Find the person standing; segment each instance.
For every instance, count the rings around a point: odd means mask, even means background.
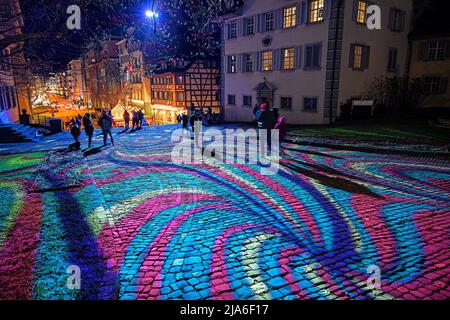
[[[134,131],[138,128],[134,128],[137,127],[137,122],[138,116],[136,110],[133,110],[132,113],[132,131]]]
[[[183,129],[187,129],[189,121],[189,116],[188,118],[187,114],[183,113],[182,116],[182,127]]]
[[[142,128],[144,118],[144,114],[140,108],[138,111],[138,125],[140,131]]]
[[[85,131],[85,132],[88,137],[88,146],[89,148],[91,147],[93,132],[94,134],[94,128],[91,120],[91,116],[90,113],[86,113],[83,118],[83,124]]]
[[[114,143],[111,131],[112,125],[112,118],[108,116],[108,114],[104,111],[103,111],[98,123],[102,130],[103,136],[104,146],[108,145],[107,144],[107,140],[109,134],[110,137],[112,146],[114,146]]]
[[[30,126],[31,122],[30,119],[30,115],[28,114],[26,109],[22,109],[22,113],[19,117],[20,124],[27,126]]]
[[[79,139],[80,133],[80,129],[77,125],[75,120],[73,118],[70,122],[70,131],[75,141],[76,142],[72,144],[68,147],[72,150],[79,150],[80,148],[80,143],[78,139]]]
[[[124,114],[123,112],[123,117],[125,126],[125,130],[128,130],[129,128],[130,119],[130,115],[129,113],[125,108]]]
[[[261,106],[261,114],[258,120],[258,125],[260,129],[265,129],[267,133],[267,137],[266,135],[267,140],[268,152],[271,152],[271,138],[272,130],[274,127],[276,122],[274,116],[273,110],[270,109],[270,107],[269,103],[263,103]]]

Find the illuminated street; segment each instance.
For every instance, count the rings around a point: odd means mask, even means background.
[[[170,135],[175,126],[147,127],[137,133],[113,134],[117,146],[95,149],[102,144],[97,131],[94,137],[94,147],[84,154],[57,152],[72,142],[68,132],[45,138],[38,144],[0,145],[0,299],[285,299],[450,299],[449,287],[450,169],[450,161],[431,158],[381,154],[284,144],[280,172],[275,176],[262,176],[255,165],[234,165],[206,162],[201,165],[177,165],[172,162]],[[70,290],[66,285],[67,269],[71,264],[81,268],[81,290]],[[367,290],[368,267],[380,268],[381,292]]]

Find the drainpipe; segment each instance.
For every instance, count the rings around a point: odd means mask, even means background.
[[[329,110],[330,108],[329,115],[329,124],[333,124],[333,100],[334,96],[336,67],[337,51],[337,47],[338,39],[340,24],[340,17],[342,4],[343,0],[338,0],[337,3],[337,10],[336,29],[334,37],[334,43],[333,64],[332,73],[331,92]],[[332,12],[333,8],[331,8],[331,15],[333,14]]]

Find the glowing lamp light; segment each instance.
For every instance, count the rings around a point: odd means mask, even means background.
[[[160,15],[157,12],[149,10],[148,9],[145,13],[146,17],[151,18],[156,18]]]

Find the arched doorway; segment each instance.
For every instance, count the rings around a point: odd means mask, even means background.
[[[274,106],[274,99],[276,88],[265,79],[264,78],[264,82],[258,84],[256,88],[255,89],[257,92],[257,102],[260,106],[261,103],[267,103],[267,102],[271,105],[269,106]]]

